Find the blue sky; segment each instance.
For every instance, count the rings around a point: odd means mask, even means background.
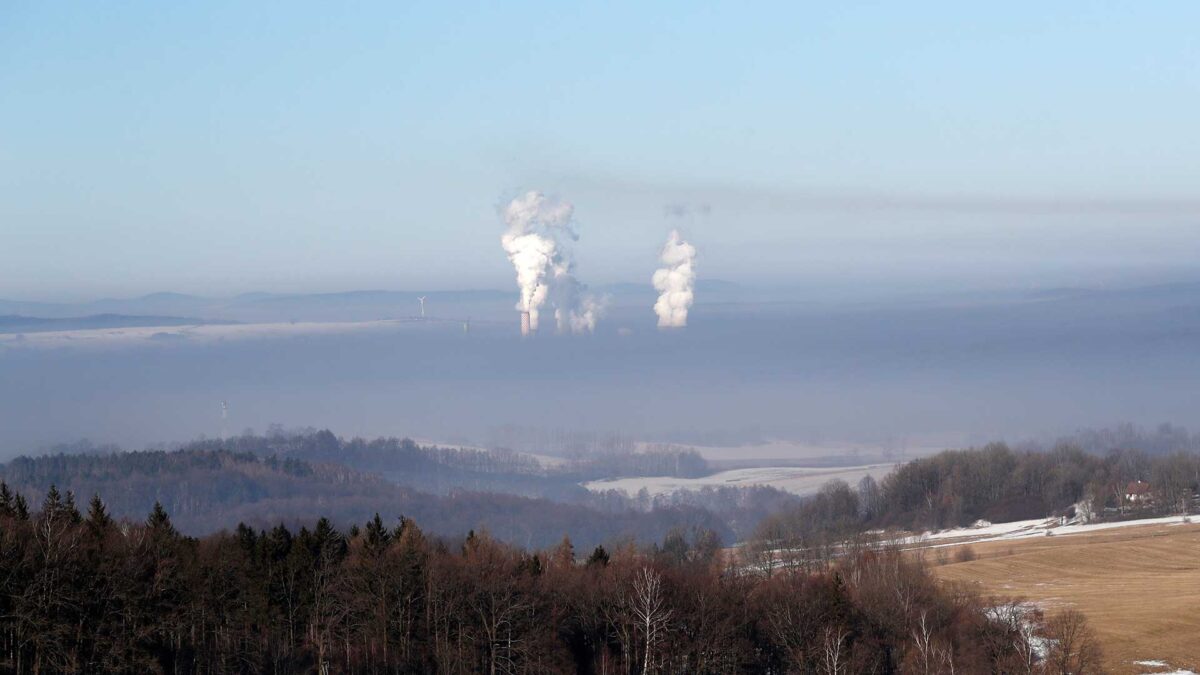
[[[681,224],[701,249],[702,274],[751,283],[1005,285],[1104,283],[1190,275],[1200,241],[1200,3],[1121,3],[653,3],[357,3],[350,9],[315,3],[15,3],[0,4],[0,297],[59,299],[173,290],[206,294],[363,288],[506,287],[513,275],[498,245],[497,203],[521,188],[540,188],[576,202],[582,237],[578,249],[581,278],[595,283],[647,280],[667,228]],[[680,222],[663,216],[666,204],[708,205]]]

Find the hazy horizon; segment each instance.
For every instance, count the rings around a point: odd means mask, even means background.
[[[9,4],[0,11],[0,87],[13,93],[0,112],[0,298],[131,297],[164,289],[214,297],[247,291],[308,292],[374,288],[505,288],[514,278],[500,246],[500,206],[525,189],[539,189],[575,204],[577,277],[588,285],[648,281],[667,230],[679,226],[699,250],[701,278],[835,290],[935,286],[981,288],[1113,284],[1186,276],[1200,247],[1200,135],[1194,131],[1200,88],[1192,26],[1200,21],[1196,5],[1176,2],[1136,7],[966,7],[936,3],[899,7],[785,5],[747,12],[740,4],[573,7],[533,2],[494,7],[364,5],[336,13],[217,2],[191,7],[137,2],[115,7]]]
[[[1054,436],[1129,421],[1149,427],[1166,422],[1195,427],[1189,392],[1200,367],[1194,346],[1200,332],[1200,284],[1056,294],[1015,294],[964,301],[951,293],[931,302],[833,303],[779,302],[735,292],[700,295],[686,330],[662,332],[654,328],[653,291],[618,296],[593,335],[519,339],[512,294],[494,291],[483,298],[429,305],[438,321],[369,324],[370,330],[307,331],[241,337],[218,326],[206,337],[189,328],[151,327],[141,338],[120,329],[92,330],[103,342],[64,339],[38,349],[38,334],[0,336],[0,362],[5,374],[0,400],[11,419],[0,431],[0,450],[10,455],[82,437],[129,446],[219,435],[219,401],[230,402],[229,434],[276,423],[291,427],[328,427],[344,435],[394,435],[480,444],[494,428],[510,425],[616,434],[633,438],[675,440],[708,436],[739,439],[780,438],[818,442],[848,441],[919,445],[929,437],[977,442]],[[251,321],[374,320],[385,314],[413,317],[418,307],[388,297],[359,304],[340,298],[224,308],[224,315]],[[471,313],[469,333],[456,321]]]

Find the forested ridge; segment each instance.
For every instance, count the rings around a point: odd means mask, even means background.
[[[145,521],[113,520],[99,496],[81,513],[72,495],[51,488],[35,512],[6,486],[0,486],[0,666],[13,673],[625,673],[983,673],[988,672],[1097,673],[1099,652],[1080,615],[1072,612],[1043,621],[1038,613],[1013,602],[982,601],[964,589],[939,587],[918,559],[889,549],[850,550],[837,558],[773,572],[738,565],[701,529],[674,532],[658,547],[576,550],[569,540],[536,552],[509,546],[474,531],[452,542],[424,533],[416,520],[371,518],[363,526],[341,531],[323,518],[310,527],[246,527],[193,539],[179,534],[166,510],[156,504]],[[1040,659],[1036,645],[1050,646]]]
[[[726,542],[735,538],[724,519],[701,507],[684,502],[641,511],[625,500],[590,505],[555,502],[500,493],[460,490],[441,495],[424,493],[342,465],[232,451],[191,449],[171,451],[146,451],[22,457],[0,467],[0,477],[32,504],[52,485],[79,494],[106,494],[111,513],[120,517],[139,517],[158,502],[171,512],[180,531],[194,535],[211,533],[243,522],[262,527],[282,522],[294,526],[324,517],[341,526],[366,520],[375,512],[419,518],[429,531],[450,536],[475,528],[488,528],[498,539],[526,546],[546,546],[568,532],[583,546],[629,539],[644,541],[660,540],[672,527],[703,527],[717,531]]]
[[[686,475],[706,470],[695,452],[665,446],[654,452],[632,453],[624,449],[550,468],[521,453],[421,446],[408,439],[339,439],[326,429],[190,442],[173,451],[120,452],[115,448],[72,447],[75,452],[18,458],[0,467],[0,477],[28,499],[35,500],[52,484],[79,494],[111,494],[110,509],[119,516],[137,517],[159,501],[172,513],[181,532],[203,535],[244,522],[257,526],[285,523],[294,526],[326,516],[339,527],[362,521],[375,513],[408,514],[424,523],[428,531],[447,536],[484,527],[501,540],[524,546],[546,546],[566,532],[582,545],[612,544],[628,538],[642,542],[659,541],[672,527],[703,527],[718,532],[723,542],[788,540],[830,544],[872,529],[926,530],[969,525],[978,520],[1000,522],[1067,514],[1083,507],[1088,518],[1114,518],[1195,511],[1200,481],[1200,456],[1190,450],[1196,438],[1181,428],[1164,425],[1149,433],[1128,426],[1082,433],[1049,449],[1013,449],[1001,442],[974,449],[946,451],[904,463],[880,481],[868,478],[854,487],[834,481],[813,497],[801,498],[767,487],[716,487],[634,499],[618,492],[592,493],[577,483],[602,474],[676,472]],[[1124,490],[1140,481],[1148,492],[1137,504],[1127,503]],[[1135,444],[1099,452],[1114,443]]]
[[[586,502],[591,493],[579,484],[584,481],[627,476],[703,476],[711,472],[704,458],[693,449],[661,444],[638,451],[624,446],[573,453],[572,458],[544,464],[533,456],[502,447],[486,449],[420,445],[409,438],[342,439],[328,430],[310,429],[288,432],[275,428],[262,435],[249,433],[230,438],[194,441],[180,446],[182,450],[228,450],[265,457],[292,458],[314,463],[337,463],[361,471],[379,474],[395,482],[428,492],[445,493],[458,489],[501,492],[533,497],[547,497],[561,501]]]

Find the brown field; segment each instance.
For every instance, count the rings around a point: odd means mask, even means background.
[[[1096,531],[1092,533],[969,544],[979,558],[972,561],[946,564],[933,568],[941,580],[974,584],[987,596],[1023,597],[1040,605],[1048,613],[1070,605],[1085,613],[1103,646],[1107,668],[1113,673],[1142,673],[1165,670],[1133,665],[1134,660],[1163,660],[1176,669],[1185,668],[1200,672],[1200,524],[1166,526],[1155,525]],[[943,558],[942,550],[953,562],[955,547],[926,552],[930,561]]]

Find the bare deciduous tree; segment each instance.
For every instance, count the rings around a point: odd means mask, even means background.
[[[672,611],[666,608],[661,575],[650,567],[641,567],[634,577],[631,610],[642,635],[643,649],[643,664],[642,673],[647,675],[653,672],[654,658],[654,650],[663,638],[667,630]]]
[[[845,653],[845,644],[849,633],[841,626],[835,627],[825,627],[823,634],[822,647],[823,667],[826,675],[840,675],[847,672],[847,667]]]
[[[1054,675],[1088,675],[1101,672],[1102,652],[1098,641],[1088,624],[1085,616],[1077,610],[1067,609],[1052,617],[1046,624],[1046,635],[1050,643],[1050,648],[1046,658],[1045,671]]]

